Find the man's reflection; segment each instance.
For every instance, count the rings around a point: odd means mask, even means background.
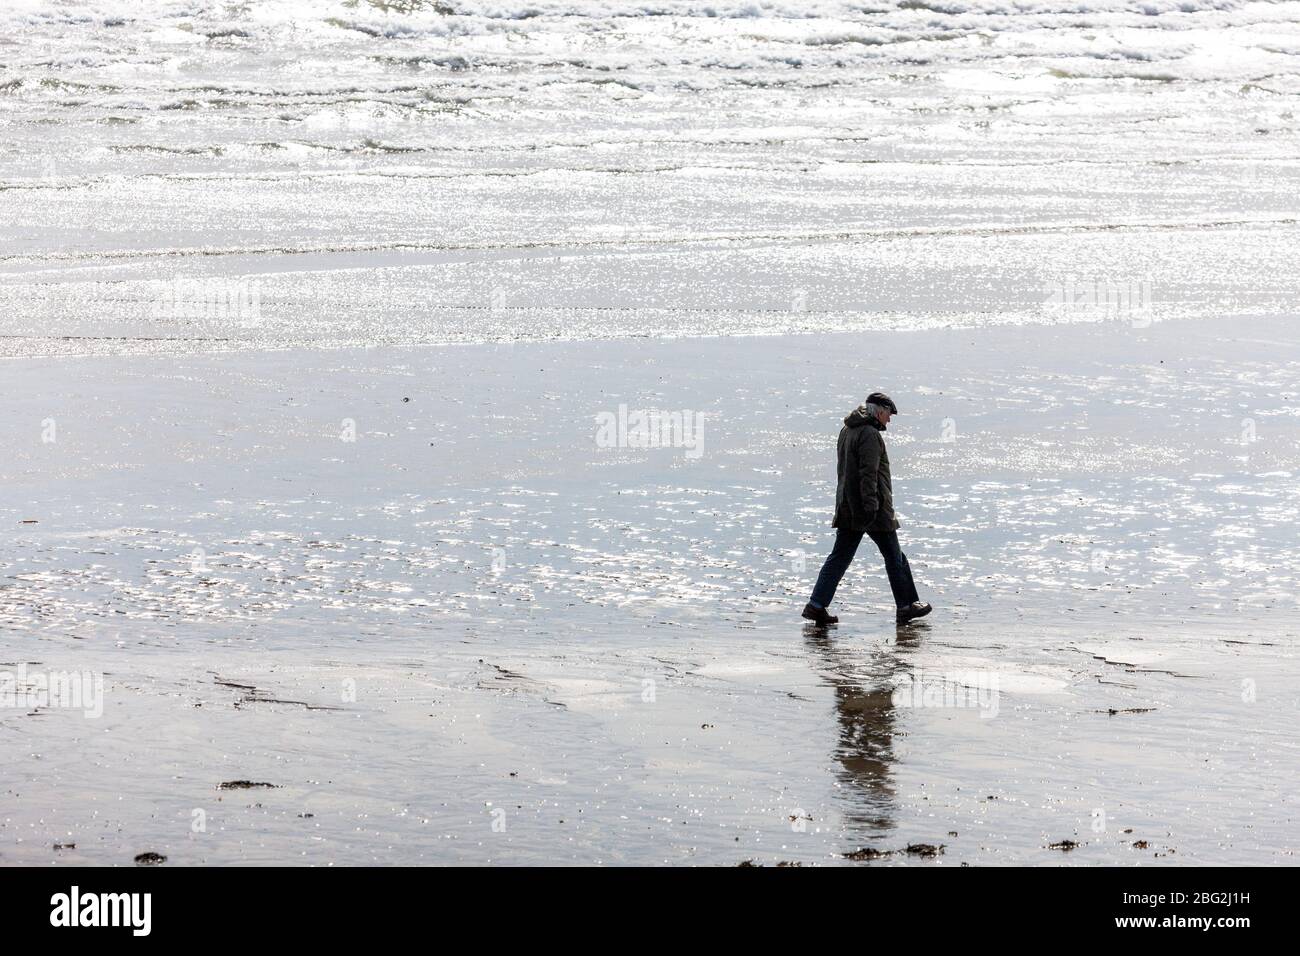
[[[877,832],[893,828],[896,811],[892,775],[894,734],[897,730],[892,696],[896,677],[911,670],[905,659],[906,650],[916,644],[921,625],[899,626],[894,644],[878,646],[867,656],[859,645],[852,649],[837,646],[833,631],[808,625],[804,631],[806,642],[819,659],[814,662],[834,692],[839,735],[834,754],[841,768],[837,776],[848,792],[849,805],[844,815],[847,824]]]

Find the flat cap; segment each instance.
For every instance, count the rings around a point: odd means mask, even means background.
[[[891,398],[883,392],[875,392],[867,397],[866,402],[869,404],[874,404],[888,409],[891,413],[895,415],[899,414],[897,407]]]

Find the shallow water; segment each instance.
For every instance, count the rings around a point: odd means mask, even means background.
[[[1143,290],[1141,320],[1291,314],[1294,298],[1300,22],[1291,4],[1150,2],[1137,12],[1100,0],[1057,13],[1052,5],[984,3],[816,4],[449,4],[256,2],[131,4],[110,0],[69,8],[25,0],[0,13],[12,39],[0,67],[0,109],[6,132],[0,174],[0,355],[676,336],[940,327],[1095,320],[1097,310],[1048,304],[1065,283],[1110,284]]]

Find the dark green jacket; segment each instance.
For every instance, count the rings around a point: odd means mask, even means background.
[[[893,508],[890,466],[883,436],[883,426],[860,406],[846,417],[838,439],[836,504],[833,527],[857,531],[872,531],[885,532],[899,527]]]

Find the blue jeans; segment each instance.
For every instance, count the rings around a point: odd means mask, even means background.
[[[823,565],[809,602],[816,608],[828,608],[840,582],[847,570],[865,533],[839,528],[832,552]],[[919,600],[907,557],[901,550],[896,532],[892,530],[884,532],[867,532],[884,559],[889,582],[897,607],[901,608]]]

